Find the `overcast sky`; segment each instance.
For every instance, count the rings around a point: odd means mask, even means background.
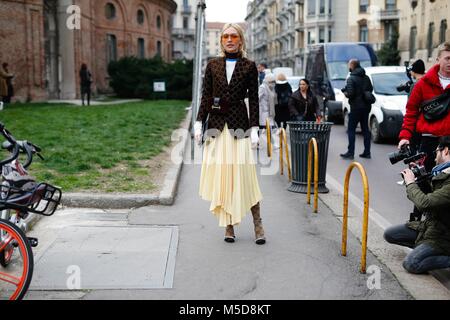
[[[244,22],[245,20],[247,8],[247,4],[250,0],[206,0],[206,21],[211,22]]]

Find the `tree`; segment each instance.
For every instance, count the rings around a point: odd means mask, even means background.
[[[398,66],[401,59],[399,50],[398,49],[398,41],[399,35],[397,31],[394,31],[389,40],[383,44],[383,45],[377,53],[378,59],[380,64],[383,65],[390,66],[388,65],[393,65]]]

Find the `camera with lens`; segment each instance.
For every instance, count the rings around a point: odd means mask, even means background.
[[[411,170],[416,178],[415,180],[419,182],[430,177],[430,175],[425,168],[425,166],[420,164],[424,159],[427,155],[423,152],[417,153],[413,152],[411,148],[408,144],[404,144],[399,151],[390,153],[388,155],[391,164],[395,164],[398,162],[403,160],[404,163],[408,165]],[[414,166],[409,164],[414,163]]]
[[[409,61],[405,61],[406,73],[407,76],[409,80],[405,83],[398,86],[396,88],[398,92],[404,92],[402,91],[409,93],[413,84],[412,75],[411,76],[412,66],[409,66]]]

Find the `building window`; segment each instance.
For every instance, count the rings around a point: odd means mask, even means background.
[[[410,59],[414,58],[416,53],[416,48],[417,48],[416,44],[417,32],[417,27],[413,26],[415,27],[411,27],[410,34],[409,48],[410,54]]]
[[[189,41],[185,40],[183,44],[184,45],[183,47],[183,51],[184,53],[188,53],[189,51]]]
[[[116,61],[117,59],[117,39],[115,35],[109,34],[107,36],[107,61],[108,65],[111,61]]]
[[[143,10],[139,9],[137,12],[137,20],[138,24],[142,25],[144,23],[145,17],[144,19],[144,14]]]
[[[162,56],[162,45],[161,41],[157,41],[157,51],[156,55],[160,57]]]
[[[325,32],[324,28],[320,28],[319,31],[319,43],[324,43],[325,41]]]
[[[369,33],[367,25],[360,25],[360,32],[359,41],[362,42],[368,42],[368,33]]]
[[[430,23],[429,25],[427,39],[427,45],[428,57],[429,59],[432,55],[433,47],[433,36],[435,29],[434,23]]]
[[[316,42],[315,31],[308,31],[308,44],[315,44]]]
[[[316,13],[316,0],[308,0],[308,15],[315,15]]]
[[[189,29],[189,21],[188,17],[183,17],[183,29]]]
[[[105,7],[105,15],[107,19],[111,20],[115,18],[116,16],[116,11],[115,6],[111,3],[107,3]]]
[[[333,30],[329,29],[328,34],[328,42],[332,42],[332,31]]]
[[[328,11],[329,14],[332,14],[332,0],[329,0],[329,4]]]
[[[386,0],[386,8],[384,9],[389,10],[396,10],[397,8],[396,2],[398,1],[395,0]]]
[[[439,42],[440,44],[445,42],[446,40],[447,22],[447,20],[445,19],[441,21],[440,28]]]
[[[319,5],[320,11],[319,10],[320,14],[325,14],[325,0],[320,0],[320,7]]]
[[[143,59],[145,58],[145,40],[143,38],[139,38],[138,41],[138,58]]]
[[[162,29],[161,28],[162,22],[161,23],[161,18],[158,14],[156,21],[156,25],[158,30]]]
[[[368,12],[369,0],[359,0],[359,5],[360,3],[359,7],[360,13],[364,13]]]

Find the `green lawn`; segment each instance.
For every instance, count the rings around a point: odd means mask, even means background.
[[[138,192],[151,191],[156,186],[147,178],[150,174],[149,169],[142,160],[148,160],[159,154],[170,142],[172,130],[178,128],[186,113],[187,101],[145,101],[140,102],[106,106],[79,107],[70,105],[40,104],[14,104],[0,112],[0,119],[18,140],[28,140],[42,147],[45,161],[36,158],[31,167],[30,173],[39,179],[62,187],[64,191]],[[6,157],[4,150],[1,156]]]

